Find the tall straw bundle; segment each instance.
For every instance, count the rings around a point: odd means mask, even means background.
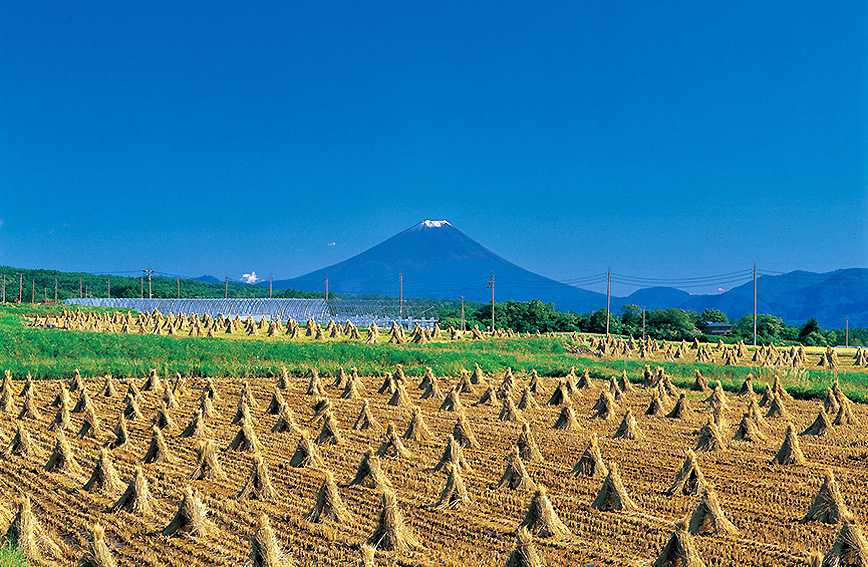
[[[507,561],[505,567],[544,567],[544,564],[537,551],[533,543],[532,536],[526,528],[522,527],[516,531],[516,544]]]
[[[321,382],[317,368],[311,368],[309,372],[310,376],[308,387],[306,391],[306,395],[323,396],[327,395],[326,391]]]
[[[625,439],[632,440],[639,439],[642,435],[641,431],[638,429],[635,418],[633,415],[631,410],[627,410],[622,420],[613,437],[617,439]]]
[[[33,514],[29,497],[25,496],[17,502],[17,509],[14,517],[2,536],[2,540],[13,542],[18,552],[27,559],[35,561],[41,561],[50,557],[58,558],[62,557],[62,551],[37,520]]]
[[[37,446],[33,441],[28,431],[20,424],[15,424],[16,432],[9,444],[2,453],[2,457],[7,458],[12,455],[18,455],[27,456],[35,454]]]
[[[174,462],[174,458],[169,451],[161,430],[156,426],[152,426],[152,437],[147,451],[142,460],[145,464],[154,463],[170,463]]]
[[[450,464],[446,464],[446,470],[448,475],[446,484],[434,506],[437,509],[461,509],[471,506],[471,501],[466,486],[460,472],[460,467]]]
[[[822,567],[849,567],[853,566],[863,567],[868,565],[868,542],[865,538],[860,527],[854,519],[844,519],[832,547],[823,558]]]
[[[79,567],[115,567],[115,562],[108,547],[104,541],[105,531],[103,527],[98,523],[93,525],[87,551],[82,556],[78,564]]]
[[[572,474],[576,476],[582,475],[594,477],[608,475],[608,471],[602,458],[596,433],[592,433],[590,437],[588,446],[572,470]]]
[[[734,434],[734,439],[752,442],[764,441],[766,437],[759,429],[754,419],[746,412],[738,425]]]
[[[210,436],[210,433],[205,422],[205,419],[201,408],[196,411],[188,425],[179,436],[183,438],[191,438],[202,439]]]
[[[777,394],[773,392],[769,404],[769,408],[765,417],[770,418],[781,418],[785,420],[791,420],[792,416],[784,405],[783,399]]]
[[[256,452],[253,456],[253,466],[247,480],[238,495],[238,499],[253,498],[262,501],[272,501],[278,494],[271,484],[270,475],[267,464],[260,453]]]
[[[686,457],[684,462],[672,485],[667,490],[665,494],[671,496],[678,494],[693,496],[697,496],[703,493],[707,489],[707,484],[703,474],[698,466],[697,457],[693,450],[688,449],[686,453]]]
[[[831,470],[827,469],[825,473],[822,485],[814,497],[810,506],[802,522],[819,522],[827,524],[836,524],[851,518],[851,514],[844,503],[839,486]]]
[[[470,374],[466,370],[462,370],[460,376],[459,380],[454,389],[462,393],[472,394],[476,394],[476,389],[470,379]]]
[[[367,448],[361,460],[354,477],[347,486],[352,487],[361,485],[369,487],[380,490],[392,485],[382,468],[379,457],[376,456],[371,448]]]
[[[703,392],[707,391],[709,388],[708,380],[698,369],[694,369],[694,382],[690,389],[694,391]]]
[[[580,427],[576,418],[572,405],[564,405],[562,408],[554,425],[554,429],[565,430],[578,430]]]
[[[257,530],[250,539],[250,550],[246,564],[246,567],[294,567],[296,565],[282,548],[276,537],[274,532],[270,525],[268,517],[262,512],[259,517]]]
[[[56,441],[54,449],[44,467],[45,472],[66,472],[72,474],[77,474],[82,471],[75,459],[68,441],[60,429],[56,433]]]
[[[544,485],[539,484],[529,504],[524,518],[517,529],[525,528],[531,533],[539,537],[547,538],[551,537],[559,539],[570,538],[572,534],[559,518],[552,505]]]
[[[153,391],[160,391],[162,388],[162,386],[160,378],[157,374],[156,369],[151,369],[150,373],[141,389],[142,392]]]
[[[71,399],[69,393],[65,385],[62,384],[60,390],[50,406],[57,408],[71,405]]]
[[[324,416],[322,428],[316,440],[316,444],[321,445],[339,445],[343,443],[343,438],[341,435],[338,420],[330,410]]]
[[[753,381],[754,375],[750,372],[737,392],[737,396],[742,397],[747,396],[753,398],[755,394],[753,387]]]
[[[190,477],[190,480],[225,480],[227,477],[220,464],[213,440],[207,439],[199,442],[196,447],[197,457],[196,465]]]
[[[283,406],[277,420],[271,430],[272,433],[296,432],[300,433],[301,430],[297,424],[291,411],[288,406]]]
[[[485,405],[494,406],[498,404],[497,394],[495,389],[493,387],[489,386],[485,391],[477,402],[472,405],[476,406]]]
[[[534,437],[531,427],[527,422],[522,422],[521,431],[516,441],[516,445],[522,458],[531,462],[542,462],[543,458]]]
[[[165,402],[161,402],[161,404],[157,414],[154,419],[153,426],[163,430],[173,431],[177,429],[177,426],[169,413],[169,410]],[[166,391],[171,391],[167,389]]]
[[[709,452],[723,451],[726,447],[725,443],[721,435],[720,430],[716,424],[710,418],[700,430],[695,449],[696,451]]]
[[[250,452],[256,452],[261,449],[261,445],[256,435],[251,422],[247,420],[241,422],[241,427],[228,447],[228,450],[234,450]]]
[[[382,443],[377,452],[377,457],[394,457],[411,458],[412,454],[404,445],[401,439],[397,434],[392,423],[389,423],[387,430]]]
[[[617,407],[613,398],[609,391],[604,389],[601,392],[600,396],[595,404],[592,408],[593,414],[592,419],[600,418],[606,420],[613,418],[617,409]]]
[[[686,400],[685,393],[681,392],[679,398],[672,410],[666,415],[667,418],[678,419],[684,419],[689,416],[692,412]]]
[[[452,389],[441,404],[439,408],[440,411],[455,412],[463,413],[464,409],[461,403],[457,389]]]
[[[387,405],[398,407],[412,407],[413,404],[407,393],[405,383],[403,380],[396,383],[396,388],[393,394],[387,403]]]
[[[394,490],[386,488],[382,491],[381,502],[381,509],[377,527],[368,539],[367,543],[384,550],[406,551],[412,548],[422,548],[421,544],[404,523],[403,515],[398,505]]]
[[[534,409],[538,408],[539,404],[534,397],[532,392],[529,387],[525,387],[522,393],[521,399],[517,405],[517,408],[521,410]]]
[[[51,430],[57,429],[68,430],[71,426],[71,418],[68,405],[64,403],[58,409],[52,424],[49,426]]]
[[[105,494],[108,494],[120,489],[123,485],[119,478],[106,448],[101,448],[99,457],[90,478],[82,489],[87,492],[91,492],[97,490]]]
[[[791,423],[788,422],[784,440],[780,448],[773,461],[778,464],[785,465],[791,464],[802,465],[806,464],[806,459],[799,446],[798,439]]]
[[[370,408],[368,400],[365,399],[359,414],[352,428],[354,430],[362,430],[378,428],[380,427],[379,423],[376,420]]]
[[[481,368],[478,363],[474,363],[474,369],[472,373],[469,378],[471,383],[477,385],[485,382],[485,376]]]
[[[178,409],[180,405],[176,398],[175,394],[172,388],[166,387],[163,391],[163,403],[167,409]]]
[[[663,415],[665,412],[660,396],[659,390],[655,389],[652,394],[651,400],[648,407],[645,411],[645,415],[656,416]]]
[[[426,424],[424,418],[421,408],[417,406],[413,410],[413,415],[407,429],[403,435],[403,438],[413,440],[418,442],[431,440],[433,436]]]
[[[126,490],[116,502],[111,506],[110,511],[115,513],[119,510],[124,510],[130,513],[139,515],[148,514],[151,510],[151,497],[149,489],[148,482],[140,465],[134,466],[134,475],[127,486]]]
[[[25,419],[40,420],[42,417],[37,405],[37,400],[34,395],[25,397],[22,409],[17,418],[18,420]]]
[[[126,419],[123,412],[120,412],[118,419],[118,423],[113,432],[113,437],[106,445],[107,448],[112,450],[120,447],[126,444],[129,440],[129,436],[126,423]]]
[[[247,422],[252,423],[254,422],[250,408],[247,403],[243,397],[239,400],[239,404],[235,414],[232,420],[231,419],[231,424],[235,425],[243,422]]]
[[[450,436],[444,445],[444,449],[441,458],[438,463],[432,470],[435,472],[442,470],[446,464],[458,465],[466,471],[472,470],[467,460],[465,459],[461,445],[454,437]]]
[[[688,532],[692,535],[712,534],[721,535],[731,535],[738,534],[738,530],[725,516],[721,508],[715,492],[706,489],[703,494],[700,502],[692,514],[689,521],[688,528]]]
[[[552,395],[549,399],[546,405],[562,405],[570,402],[570,389],[565,381],[561,380]]]
[[[811,425],[799,434],[801,436],[807,435],[824,436],[832,427],[832,423],[821,406],[817,417]]]
[[[165,536],[172,536],[179,533],[185,533],[192,537],[201,537],[208,536],[216,530],[215,526],[207,517],[208,510],[197,493],[188,485],[184,490],[181,503],[175,515],[168,525],[160,533]]]
[[[521,414],[520,412],[514,403],[511,396],[505,395],[503,399],[502,407],[498,417],[499,421],[509,421],[513,422],[521,420]]]
[[[676,524],[676,528],[669,540],[654,563],[652,567],[705,567],[696,550],[692,537],[688,532],[684,521],[681,521]]]
[[[322,468],[324,463],[317,447],[311,440],[306,430],[302,430],[301,435],[296,450],[290,460],[289,466],[300,468]]]
[[[329,521],[345,524],[350,521],[350,515],[342,500],[340,493],[334,479],[333,474],[329,471],[325,471],[325,477],[323,483],[318,491],[314,507],[310,510],[305,519],[310,522],[317,523]]]
[[[457,421],[453,429],[453,436],[458,443],[463,447],[477,449],[480,447],[470,426],[468,419],[464,413],[460,413]]]
[[[619,378],[617,383],[620,390],[625,394],[634,390],[633,386],[627,375],[626,370],[622,370],[622,372]]]
[[[628,495],[618,472],[618,468],[617,463],[611,462],[609,466],[609,472],[590,507],[601,511],[628,510],[637,510],[638,508]]]
[[[129,421],[134,421],[141,416],[141,412],[136,398],[133,397],[129,398],[123,411],[124,417]]]
[[[531,479],[526,469],[522,460],[517,446],[513,446],[512,450],[508,459],[507,466],[498,484],[498,488],[506,487],[515,490],[536,490],[536,486]]]

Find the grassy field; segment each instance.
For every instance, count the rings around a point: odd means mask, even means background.
[[[582,357],[569,353],[563,345],[570,342],[569,335],[475,341],[440,341],[428,344],[386,345],[386,333],[381,333],[379,344],[369,345],[343,338],[320,340],[309,338],[291,340],[283,336],[269,338],[262,332],[255,336],[241,334],[219,335],[215,338],[111,333],[28,328],[23,323],[34,315],[59,314],[60,306],[8,306],[0,307],[0,367],[20,377],[29,372],[37,379],[69,377],[77,368],[86,376],[144,377],[152,367],[168,376],[178,372],[186,376],[239,377],[276,376],[284,366],[292,373],[301,374],[315,366],[325,377],[336,376],[340,367],[347,369],[354,366],[364,375],[377,375],[393,371],[401,363],[409,376],[421,376],[429,366],[439,375],[458,376],[462,369],[472,369],[476,363],[487,373],[501,372],[508,367],[520,374],[527,374],[534,368],[543,376],[563,376],[573,367],[589,370],[594,377],[603,378],[626,371],[631,379],[638,381],[645,364],[664,367],[675,383],[682,386],[692,383],[695,369],[712,380],[720,380],[726,390],[734,391],[751,371],[764,382],[779,374],[788,391],[799,398],[821,395],[836,378],[848,396],[857,401],[868,401],[868,372],[852,365],[852,353],[841,352],[841,371],[835,373],[809,366],[798,369],[753,368],[748,361],[736,366],[697,363],[690,360],[671,362],[660,357],[650,361],[612,357]],[[819,354],[822,349],[809,349],[809,355]]]

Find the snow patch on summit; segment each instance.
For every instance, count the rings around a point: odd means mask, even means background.
[[[446,220],[426,220],[421,223],[422,227],[423,226],[431,228],[437,228],[445,226],[453,226]]]

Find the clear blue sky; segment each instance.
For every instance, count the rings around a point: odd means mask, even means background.
[[[422,6],[418,2],[76,3],[3,2],[0,18],[0,265],[117,272],[153,266],[157,271],[185,275],[292,277],[343,260],[425,219],[444,219],[497,253],[542,275],[568,280],[606,271],[652,278],[685,278],[749,268],[825,270],[868,265],[868,7],[864,2],[605,2],[459,2]]]

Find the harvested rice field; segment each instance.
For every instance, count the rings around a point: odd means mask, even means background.
[[[868,443],[862,426],[868,419],[866,408],[833,391],[830,400],[796,400],[756,379],[751,393],[680,390],[664,374],[632,375],[602,381],[577,374],[555,377],[506,372],[411,378],[396,367],[391,376],[314,377],[312,372],[248,380],[165,376],[142,378],[71,377],[65,380],[5,380],[0,398],[2,530],[27,547],[31,565],[73,565],[85,556],[95,565],[151,566],[236,565],[370,566],[637,565],[791,566],[812,564],[809,554],[830,552],[845,565],[863,565],[865,554],[848,561],[848,551],[866,544],[858,532],[868,505]],[[811,508],[827,474],[824,505]],[[812,426],[823,435],[798,435]],[[803,520],[809,512],[827,522]],[[843,525],[848,537],[835,544]]]

